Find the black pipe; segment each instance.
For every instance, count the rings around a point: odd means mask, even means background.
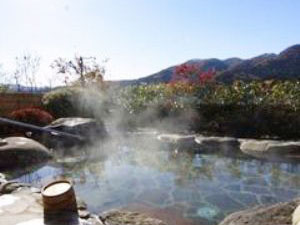
[[[11,125],[17,126],[18,127],[25,128],[31,131],[39,131],[45,133],[49,133],[52,135],[76,139],[80,141],[85,141],[85,138],[79,135],[72,134],[61,131],[58,131],[50,128],[46,128],[30,124],[22,122],[0,117],[0,122],[5,123]]]

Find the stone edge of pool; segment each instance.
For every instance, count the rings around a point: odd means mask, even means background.
[[[19,183],[6,180],[4,175],[0,173],[0,224],[13,225],[40,225],[61,224],[61,218],[63,215],[59,216],[59,218],[55,218],[49,222],[45,223],[41,191],[40,189],[33,187],[28,184]],[[150,217],[141,213],[121,210],[111,210],[97,215],[90,213],[87,209],[87,205],[82,200],[78,199],[77,200],[78,218],[69,223],[62,223],[65,225],[105,225],[114,225],[126,223],[126,224],[155,225],[165,225],[167,224],[158,219]]]
[[[239,152],[247,156],[265,160],[269,160],[280,161],[284,160],[289,161],[300,161],[300,140],[296,141],[292,140],[280,140],[258,139],[251,139],[241,138],[214,136],[205,136],[197,134],[193,135],[169,134],[160,134],[156,136],[158,141],[168,144],[172,147],[178,150],[183,149],[188,146],[192,149],[200,152],[207,153],[222,152],[228,154]]]

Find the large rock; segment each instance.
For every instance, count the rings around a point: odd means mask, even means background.
[[[172,134],[160,134],[162,135],[158,135],[157,139],[160,141],[168,143],[179,144],[194,144],[195,142],[195,135],[190,135]]]
[[[196,142],[201,150],[207,151],[211,152],[222,151],[228,152],[235,151],[239,150],[240,143],[238,140],[238,139],[230,137],[213,137],[197,136],[195,139]]]
[[[49,125],[45,127],[57,130],[67,132],[74,134],[83,135],[87,135],[92,132],[98,136],[102,135],[106,135],[106,130],[104,126],[103,122],[90,118],[79,118],[76,117],[72,118],[61,118],[54,121]]]
[[[45,161],[51,158],[51,154],[49,150],[41,144],[33,140],[27,138],[19,137],[8,137],[10,138],[3,139],[1,143],[5,143],[0,146],[0,168],[8,167],[12,167],[28,165],[34,163]]]
[[[267,159],[288,158],[299,158],[300,154],[300,142],[283,141],[263,140],[257,140],[250,139],[246,140],[241,140],[241,144],[240,148],[243,153],[259,158]]]
[[[292,224],[292,215],[294,211],[299,204],[300,203],[300,199],[296,199],[290,202],[281,203],[265,207],[263,206],[257,207],[242,211],[234,213],[226,217],[219,225],[283,225],[287,225]]]
[[[293,213],[292,218],[292,225],[300,225],[300,206],[298,206]]]
[[[157,136],[157,140],[161,142],[162,143],[167,144],[170,149],[172,150],[185,149],[183,150],[189,149],[189,150],[194,148],[196,144],[195,139],[195,135],[174,134],[173,134],[162,134]]]
[[[113,225],[166,225],[165,223],[158,219],[152,218],[145,215],[137,212],[133,212],[117,210],[113,210],[108,212],[103,213],[100,217],[103,222],[104,220],[104,224]]]
[[[37,134],[33,134],[33,138],[37,139],[46,145],[46,146],[53,147],[61,146],[66,147],[70,147],[97,140],[103,138],[107,136],[107,132],[105,128],[104,123],[101,121],[90,118],[80,118],[74,117],[70,118],[61,118],[54,121],[49,125],[44,128],[49,128],[55,130],[71,134],[77,135],[83,138],[84,141],[75,138],[63,136],[52,132],[52,136],[47,134],[41,135]]]

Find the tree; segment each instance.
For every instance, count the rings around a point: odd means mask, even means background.
[[[2,66],[0,63],[0,93],[3,93],[8,91],[9,90],[8,79],[9,78],[6,73],[2,70]]]
[[[68,75],[74,76],[76,80],[75,82],[76,84],[79,80],[80,87],[84,87],[88,84],[98,84],[103,85],[103,77],[105,73],[105,69],[104,67],[99,65],[96,60],[96,57],[91,57],[75,56],[74,59],[69,61],[63,58],[59,58],[55,60],[54,61],[51,65],[52,68],[57,70],[56,72],[60,74],[65,74],[65,80],[66,86],[69,82],[69,77]]]
[[[32,92],[34,90],[33,89],[37,87],[36,80],[36,75],[39,69],[40,63],[40,57],[29,53],[26,53],[19,57],[16,57],[16,68],[13,74],[14,79],[18,88],[18,91],[20,91],[20,84],[23,80],[26,86],[30,86]]]
[[[20,90],[20,84],[21,76],[20,67],[19,69],[17,65],[16,68],[14,72],[13,73],[13,78],[14,78],[18,93]],[[18,65],[17,61],[18,61],[16,56],[16,64]]]
[[[181,82],[189,84],[198,84],[196,85],[202,84],[206,84],[214,81],[215,75],[216,73],[214,69],[208,70],[206,71],[197,65],[185,63],[176,67],[173,74],[172,78],[171,83]]]
[[[2,64],[0,64],[0,82],[1,84],[5,84],[9,83],[9,76],[7,76],[7,74],[3,69]]]

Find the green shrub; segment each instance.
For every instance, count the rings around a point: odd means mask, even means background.
[[[9,89],[10,88],[6,85],[2,84],[0,84],[0,93],[6,93]]]
[[[42,99],[42,103],[44,108],[48,111],[56,118],[77,116],[78,114],[78,110],[76,104],[80,90],[76,88],[61,88],[56,90],[55,90],[45,94]]]
[[[55,118],[68,117],[93,117],[101,119],[107,112],[108,101],[105,93],[95,89],[91,88],[69,87],[65,87],[50,92],[45,94],[42,99],[42,103],[44,108],[52,114]]]
[[[186,123],[191,124],[190,128],[199,132],[204,132],[221,135],[230,135],[240,137],[253,137],[257,138],[261,137],[300,138],[300,118],[299,114],[300,108],[300,81],[253,81],[248,83],[240,81],[237,81],[232,84],[227,84],[210,83],[206,85],[188,84],[184,83],[149,85],[133,86],[122,89],[116,97],[117,102],[122,109],[129,114],[136,115],[135,120],[138,121],[139,116],[146,119],[149,125],[155,120],[167,119],[174,118],[173,123],[177,125],[180,118],[184,118]]]

